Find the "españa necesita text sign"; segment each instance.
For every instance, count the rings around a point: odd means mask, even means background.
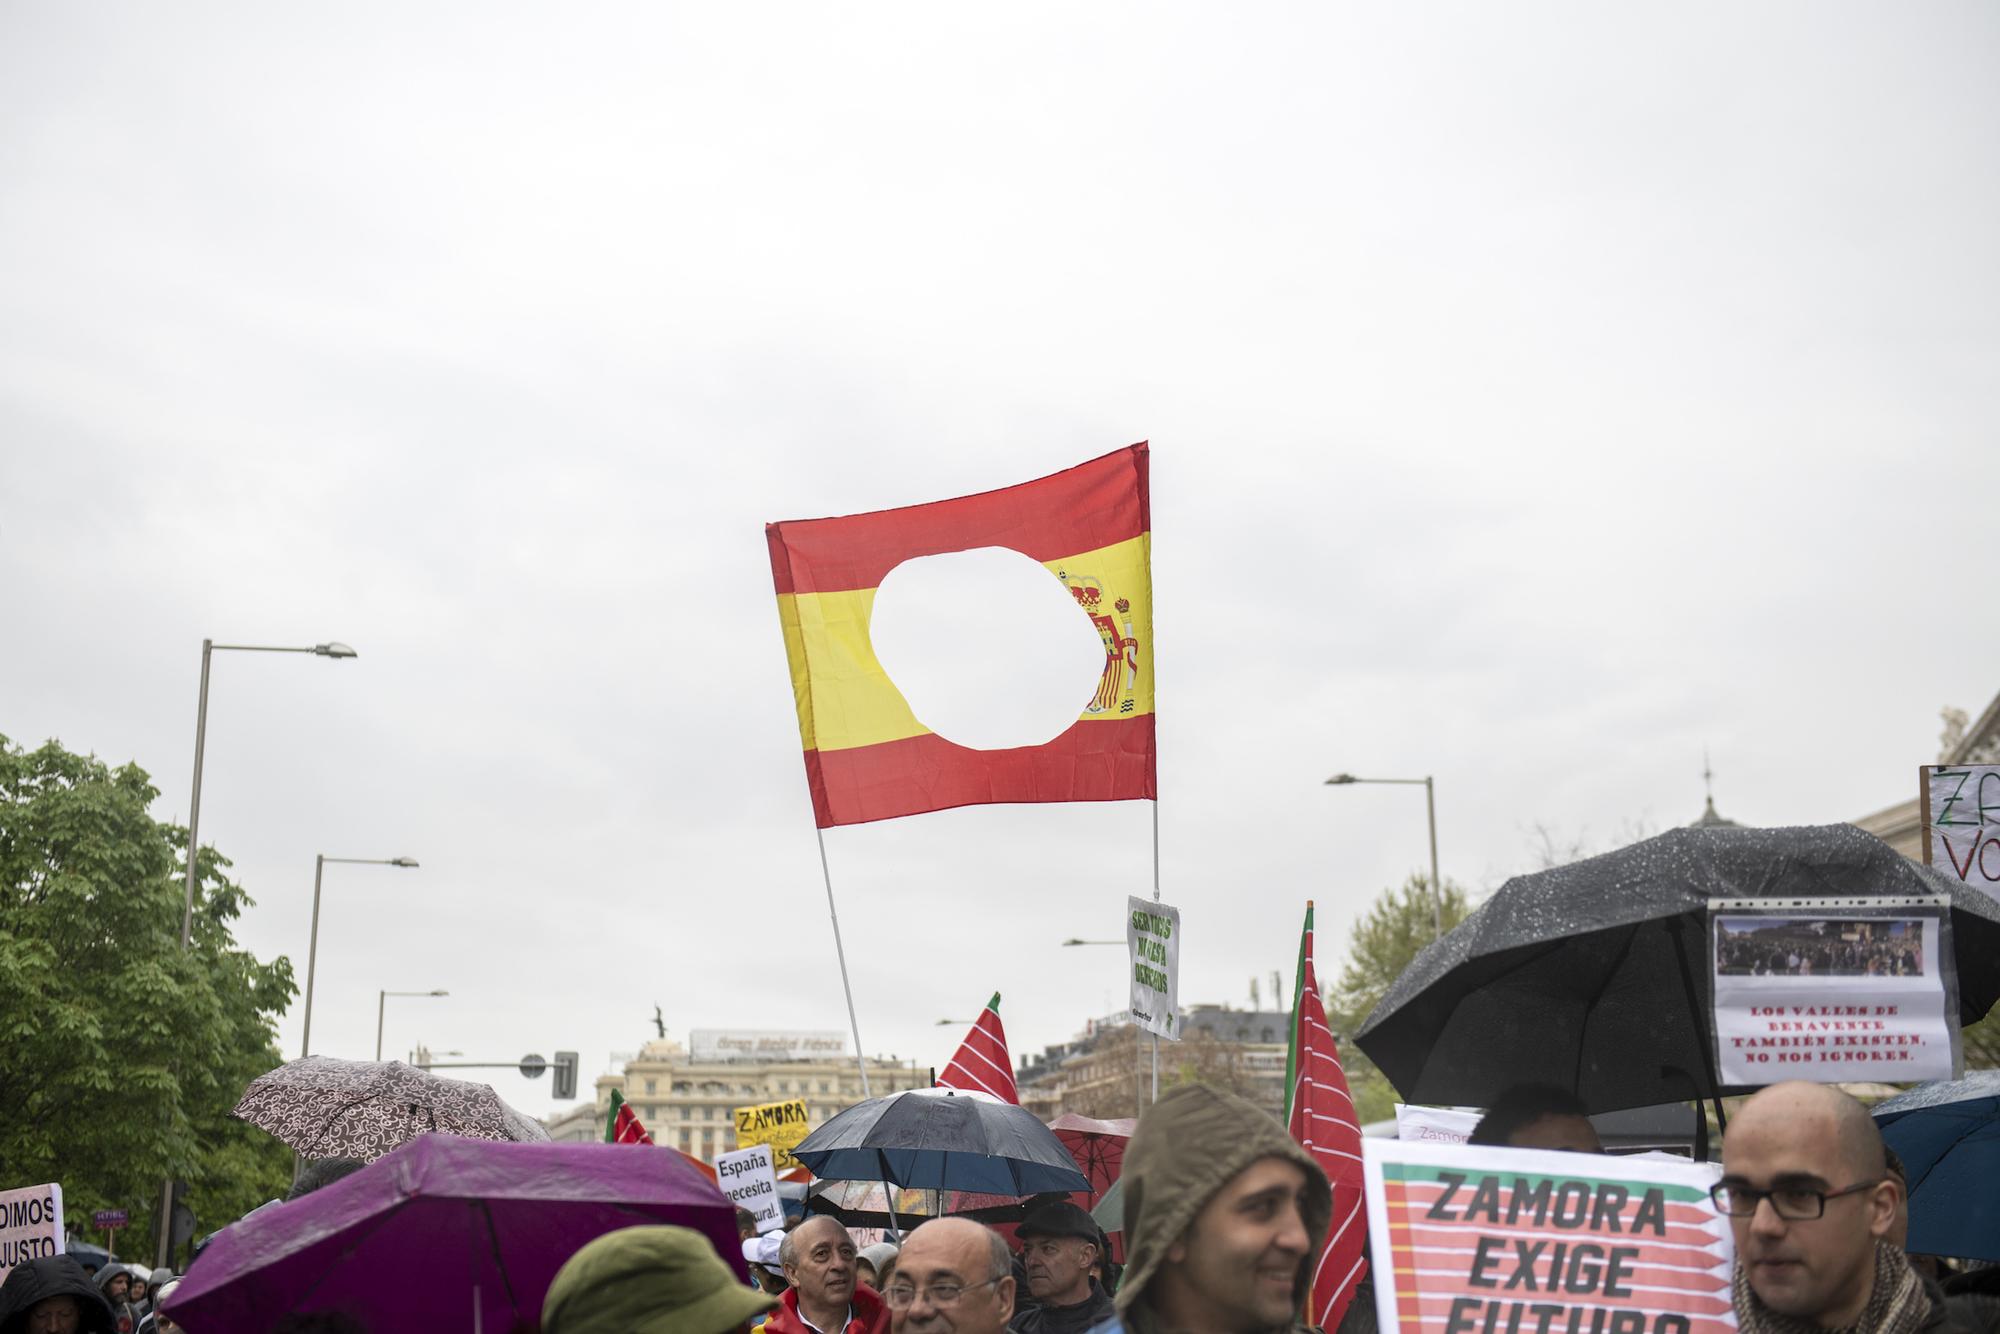
[[[1658,1160],[1369,1139],[1363,1145],[1380,1327],[1402,1334],[1729,1334],[1737,1328],[1730,1296],[1733,1249],[1729,1228],[1707,1197],[1715,1175],[1711,1166]]]

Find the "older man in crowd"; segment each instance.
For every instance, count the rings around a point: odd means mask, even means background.
[[[1009,1325],[1014,1334],[1083,1334],[1113,1315],[1112,1298],[1092,1279],[1092,1266],[1100,1257],[1101,1233],[1089,1213],[1065,1199],[1032,1208],[1015,1230],[1021,1243],[1027,1286],[1037,1304],[1017,1314]]]
[[[833,1217],[822,1215],[810,1217],[782,1238],[778,1258],[790,1286],[763,1327],[770,1334],[872,1334],[886,1325],[881,1297],[857,1280],[856,1248],[845,1227]]]
[[[990,1229],[968,1219],[947,1217],[926,1221],[910,1233],[900,1252],[893,1277],[883,1296],[892,1317],[894,1334],[1003,1334],[1014,1307],[1015,1287],[1010,1254],[1004,1240]]]
[[[1881,1134],[1861,1103],[1830,1086],[1795,1082],[1774,1085],[1749,1098],[1727,1127],[1723,1150],[1724,1175],[1714,1189],[1715,1203],[1731,1220],[1737,1251],[1734,1303],[1741,1334],[1805,1334],[1836,1330],[1848,1334],[1957,1334],[1963,1327],[1935,1284],[1916,1272],[1892,1238],[1902,1189],[1889,1173]]]

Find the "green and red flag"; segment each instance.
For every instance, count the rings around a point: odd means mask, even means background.
[[[1307,1323],[1325,1329],[1336,1329],[1368,1267],[1364,1254],[1367,1230],[1360,1126],[1319,993],[1313,962],[1314,912],[1309,900],[1300,944],[1290,1047],[1288,1052],[1286,1117],[1289,1134],[1318,1162],[1331,1182],[1333,1202],[1332,1226],[1313,1271]]]
[[[996,992],[949,1063],[937,1077],[935,1086],[990,1094],[1004,1102],[1019,1105],[1019,1098],[1004,1030],[999,1014],[1000,993]]]
[[[606,1143],[637,1144],[654,1144],[653,1138],[630,1107],[626,1104],[620,1091],[614,1088],[610,1095],[604,1139]]]

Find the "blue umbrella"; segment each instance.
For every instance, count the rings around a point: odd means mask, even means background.
[[[1889,1147],[1902,1159],[1908,1176],[1910,1225],[1907,1249],[1916,1253],[2000,1260],[2000,1131],[2000,1071],[1982,1071],[1959,1080],[1923,1085],[1876,1105],[1872,1112]]]
[[[866,1101],[845,1110],[808,1135],[792,1152],[818,1178],[838,1180],[881,1181],[908,1188],[961,1191],[1013,1196],[1090,1190],[1088,1179],[1054,1133],[1027,1110],[983,1094],[941,1089],[918,1089]]]

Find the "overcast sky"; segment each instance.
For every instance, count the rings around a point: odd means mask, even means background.
[[[1596,846],[1696,817],[1706,747],[1723,813],[1753,824],[1838,822],[1913,796],[1945,703],[1980,710],[2000,687],[2000,605],[1990,591],[2000,342],[2000,13],[1989,4],[935,5],[13,4],[0,18],[0,734],[139,762],[160,786],[159,816],[186,818],[201,641],[354,644],[359,660],[217,655],[201,827],[257,898],[239,937],[304,969],[314,854],[419,857],[422,869],[329,868],[313,1046],[371,1056],[378,989],[450,989],[449,999],[391,1001],[386,1039],[498,1059],[577,1048],[587,1076],[668,1026],[846,1027],[761,524],[947,497],[1027,480],[1144,438],[1152,442],[1163,894],[1184,912],[1183,1000],[1247,1002],[1250,976],[1291,969],[1305,899],[1318,898],[1329,974],[1355,912],[1427,860],[1420,790],[1323,787],[1330,773],[1435,777],[1444,872],[1480,891],[1535,863],[1535,825]],[[1126,894],[1152,892],[1150,808],[1134,804],[973,808],[827,834],[865,1046],[938,1067],[994,989],[1017,1055],[1124,1004],[1122,952],[1057,944],[1118,934]],[[909,571],[889,650],[953,727],[1019,738],[1074,710],[1093,685],[1013,665],[1075,650],[993,633],[995,622],[1043,627],[1059,585],[1018,582],[999,558]],[[549,1111],[548,1087],[501,1071],[495,1087],[526,1111]]]

